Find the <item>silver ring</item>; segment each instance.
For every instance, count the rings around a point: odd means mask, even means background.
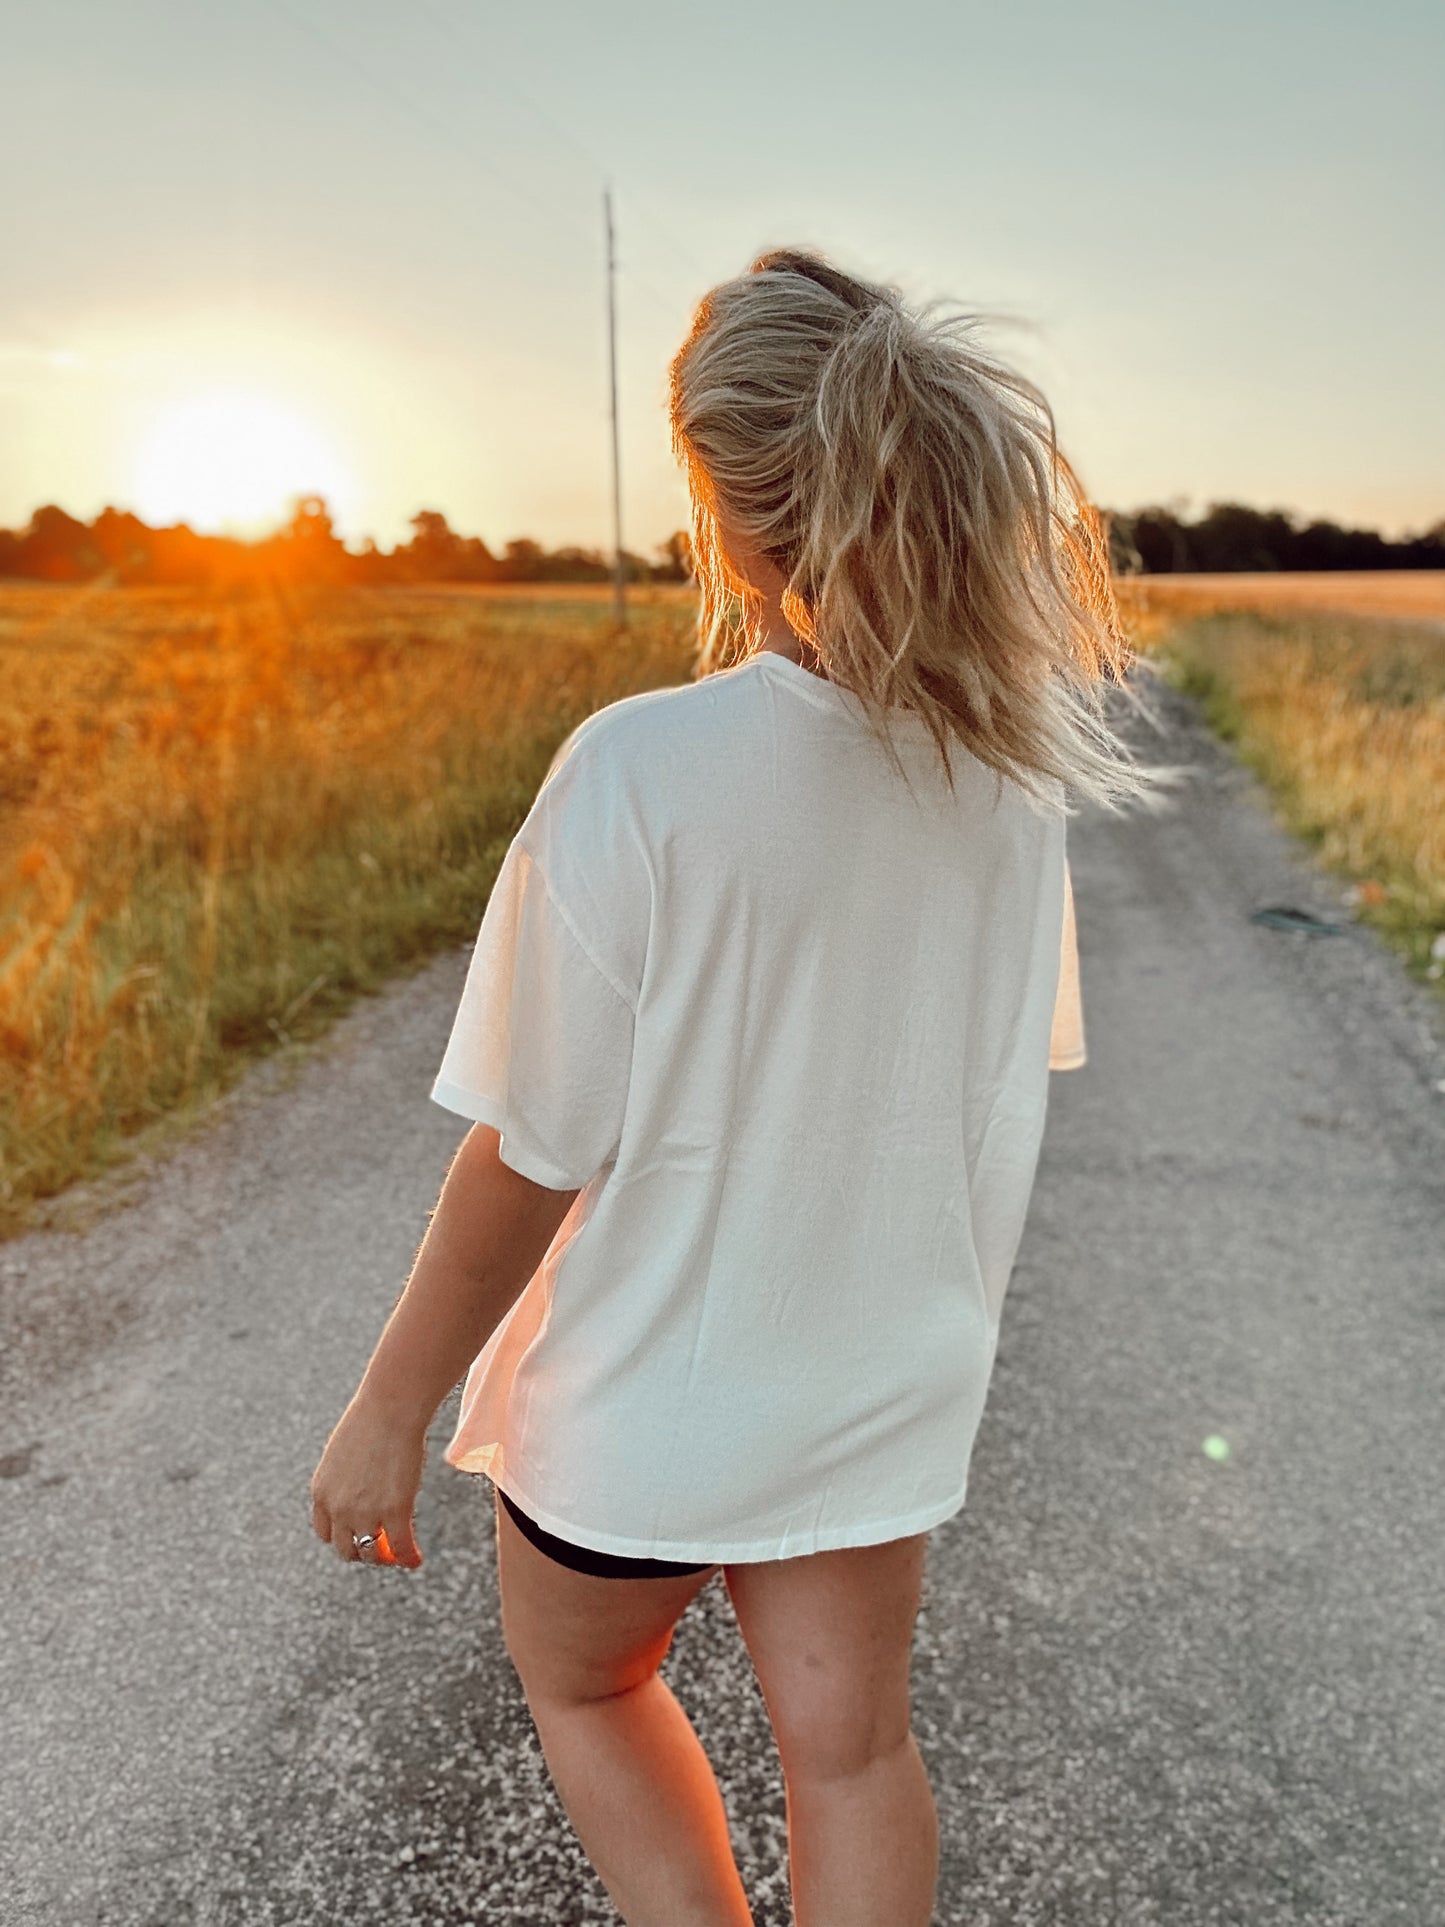
[[[360,1536],[353,1534],[353,1545],[358,1550],[368,1549],[377,1543],[376,1535],[368,1533]]]

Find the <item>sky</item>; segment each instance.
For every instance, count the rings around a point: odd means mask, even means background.
[[[342,536],[392,546],[423,507],[497,548],[514,537],[605,546],[611,528],[603,185],[615,194],[624,541],[644,554],[687,519],[665,420],[666,370],[700,295],[770,245],[804,244],[921,302],[938,298],[989,317],[988,343],[1044,389],[1064,448],[1096,501],[1119,510],[1163,502],[1190,516],[1224,498],[1406,534],[1445,518],[1445,248],[1445,8],[1424,0],[1054,4],[1052,0],[733,0],[733,4],[324,0],[0,0],[0,143],[9,235],[0,255],[0,526],[20,527],[46,501],[88,520],[108,503],[159,521],[259,533],[294,492],[323,492]]]

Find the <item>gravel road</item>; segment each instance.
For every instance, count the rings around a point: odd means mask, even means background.
[[[1165,695],[1171,740],[1145,749],[1197,762],[1203,774],[1174,817],[1080,817],[1070,827],[1090,1065],[1054,1078],[1046,1141],[965,1513],[934,1534],[915,1665],[918,1732],[936,1782],[944,1845],[939,1927],[1426,1927],[1445,1918],[1445,1543],[1440,1495],[1445,1454],[1445,1037],[1436,1006],[1365,929],[1319,938],[1250,924],[1253,908],[1283,902],[1339,915],[1341,895],[1274,826],[1256,785],[1212,743],[1183,697]],[[488,1487],[440,1462],[455,1404],[439,1413],[418,1519],[427,1565],[417,1574],[344,1567],[309,1534],[308,1476],[404,1278],[462,1123],[426,1100],[466,967],[459,950],[356,1009],[288,1081],[265,1065],[121,1207],[81,1233],[45,1232],[0,1248],[5,1366],[0,1494],[8,1552],[0,1662],[10,1735],[0,1757],[0,1911],[10,1927],[607,1922],[615,1918],[566,1830],[499,1639]],[[666,1666],[719,1766],[760,1927],[787,1921],[781,1798],[760,1703],[720,1582],[689,1611]]]

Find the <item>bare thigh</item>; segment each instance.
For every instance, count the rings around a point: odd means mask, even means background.
[[[841,1549],[776,1561],[727,1565],[725,1577],[738,1622],[756,1672],[785,1771],[825,1778],[853,1773],[906,1740],[911,1729],[910,1674],[913,1630],[920,1601],[928,1533],[871,1546]]]
[[[643,1579],[603,1577],[577,1572],[552,1560],[521,1533],[504,1506],[497,1505],[497,1537],[502,1626],[505,1643],[529,1699],[571,1704],[623,1692],[645,1680],[664,1660],[682,1612],[719,1568],[681,1576]]]

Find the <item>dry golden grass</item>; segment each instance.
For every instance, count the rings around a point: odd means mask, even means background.
[[[1340,614],[1215,612],[1170,618],[1156,609],[1133,619],[1136,641],[1160,656],[1172,680],[1198,698],[1210,723],[1268,783],[1285,824],[1313,845],[1322,864],[1356,884],[1358,915],[1382,930],[1417,976],[1445,985],[1445,624],[1367,619]]]
[[[498,864],[563,734],[606,701],[691,677],[692,609],[685,592],[634,591],[630,632],[617,642],[606,591],[553,589],[498,596],[449,591],[336,591],[217,602],[186,592],[34,588],[0,591],[0,1047],[8,1072],[0,1098],[0,1232],[38,1221],[38,1204],[173,1130],[229,1084],[250,1057],[317,1034],[356,996],[474,930]]]
[[[1180,574],[1123,578],[1116,584],[1122,609],[1131,617],[1175,618],[1224,609],[1279,613],[1296,611],[1445,621],[1445,571],[1407,571],[1198,575]]]

